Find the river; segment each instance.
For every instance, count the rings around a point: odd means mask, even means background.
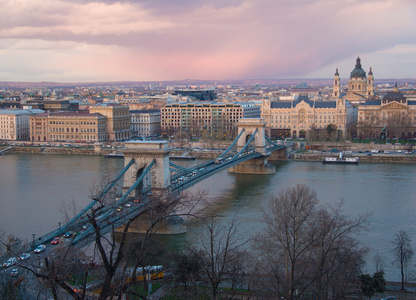
[[[363,232],[358,239],[371,250],[368,255],[366,272],[374,273],[373,256],[377,253],[384,257],[387,280],[399,280],[399,268],[392,264],[392,239],[401,228],[409,233],[415,247],[416,185],[416,170],[414,164],[381,164],[331,165],[314,162],[283,161],[274,163],[278,172],[273,175],[252,175],[230,174],[224,171],[192,187],[190,191],[207,190],[212,210],[225,219],[230,219],[236,214],[240,222],[240,230],[248,236],[254,235],[262,229],[261,217],[268,200],[283,188],[294,186],[299,183],[303,183],[313,188],[317,193],[322,205],[334,204],[343,200],[343,213],[354,218],[363,213],[371,213],[369,231]],[[123,159],[108,159],[96,156],[29,155],[23,154],[11,154],[0,157],[0,231],[31,241],[33,233],[39,237],[65,221],[64,212],[72,214],[90,202],[91,190],[108,177],[114,178],[123,167]],[[166,239],[178,248],[194,240],[195,236],[191,229],[188,234]],[[198,161],[174,161],[185,166],[198,163]]]

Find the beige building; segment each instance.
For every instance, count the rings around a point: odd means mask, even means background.
[[[357,128],[359,136],[363,138],[386,138],[386,134],[388,138],[416,138],[416,101],[407,99],[397,88],[393,92],[389,92],[380,100],[376,100],[368,101],[358,106],[358,117]]]
[[[347,120],[347,108],[343,99],[339,98],[334,101],[316,101],[310,100],[308,96],[302,95],[291,101],[279,101],[263,100],[261,111],[261,117],[265,119],[266,123],[266,133],[272,138],[277,139],[281,139],[290,137],[295,138],[307,138],[311,129],[321,130],[325,130],[330,124],[335,125],[339,136],[343,136],[346,132]]]
[[[30,126],[29,117],[32,115],[43,112],[43,110],[35,109],[4,109],[0,111],[0,140],[29,140],[30,134]]]
[[[196,136],[222,134],[232,134],[236,133],[236,124],[239,119],[244,118],[260,118],[260,107],[253,103],[247,102],[224,103],[216,102],[190,102],[188,103],[179,103],[167,104],[161,110],[161,126],[162,134],[166,136],[170,136],[174,135],[178,132],[187,132],[191,137]]]
[[[130,123],[129,106],[122,105],[118,103],[104,103],[93,106],[90,106],[89,109],[90,113],[97,113],[101,114],[107,118],[107,140],[112,141],[118,141],[130,139],[131,135]]]
[[[30,117],[30,141],[44,141],[75,142],[79,141],[86,142],[102,142],[107,140],[106,127],[106,117],[99,114],[80,111],[75,112],[67,112],[45,113],[41,113]]]

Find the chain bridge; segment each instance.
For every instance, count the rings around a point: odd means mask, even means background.
[[[95,219],[102,235],[108,233],[114,228],[120,227],[133,217],[145,211],[151,200],[151,193],[156,191],[169,189],[172,193],[178,193],[217,173],[226,169],[230,172],[252,174],[272,174],[276,172],[274,166],[267,163],[267,157],[274,151],[285,151],[288,146],[275,143],[266,137],[264,133],[265,123],[263,119],[240,119],[238,123],[238,136],[227,149],[216,158],[207,162],[188,168],[180,166],[169,161],[170,148],[167,141],[125,142],[125,149],[120,149],[124,155],[125,165],[122,171],[81,211],[67,223],[33,241],[32,249],[41,244],[49,243],[55,236],[61,236],[66,232],[71,231],[76,233],[71,245],[82,247],[92,242],[95,237],[94,227],[90,225],[88,216],[92,209],[97,208],[109,191],[123,178],[123,195],[112,203],[106,205],[96,212]],[[140,198],[140,202],[134,204],[129,207],[124,207],[127,202]],[[125,208],[121,211],[116,211],[119,206]]]

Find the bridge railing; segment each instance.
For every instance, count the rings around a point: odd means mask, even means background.
[[[243,153],[228,160],[222,160],[220,164],[214,164],[213,162],[206,164],[203,170],[189,176],[186,180],[180,181],[176,183],[171,185],[172,190],[178,192],[191,186],[201,181],[206,178],[211,176],[225,169],[233,166],[245,161],[249,160],[253,158],[262,156],[262,154],[254,151],[254,152],[243,154]],[[199,165],[194,168],[197,169],[201,169],[201,165]]]
[[[75,227],[79,227],[77,222],[81,220],[90,209],[96,204],[103,199],[104,196],[110,191],[126,172],[134,162],[134,159],[132,159],[119,174],[114,180],[109,183],[103,191],[92,201],[82,210],[74,217],[61,227],[50,232],[37,239],[32,245],[32,248],[34,248],[41,244],[49,242],[55,237],[63,234],[68,231],[72,231]],[[86,221],[84,219],[83,223]]]

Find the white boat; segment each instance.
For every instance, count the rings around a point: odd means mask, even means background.
[[[104,156],[107,158],[124,158],[124,154],[120,152],[115,152],[115,151],[111,153],[110,153]]]
[[[343,155],[343,152],[340,152],[339,157],[325,157],[324,156],[323,163],[342,164],[358,164],[359,160],[359,157],[347,157]]]

